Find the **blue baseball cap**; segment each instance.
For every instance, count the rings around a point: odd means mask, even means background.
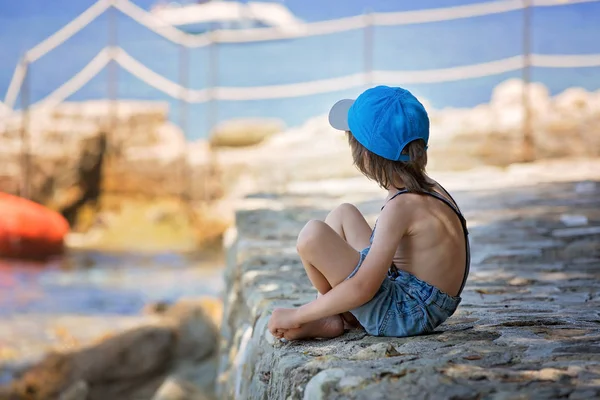
[[[410,161],[409,155],[401,154],[403,149],[412,141],[420,139],[424,140],[427,146],[429,135],[429,118],[424,106],[408,90],[397,87],[378,86],[365,91],[355,100],[346,99],[338,101],[331,109],[329,115],[329,123],[336,129],[344,131],[351,131],[352,135],[369,151],[389,160],[398,161]]]

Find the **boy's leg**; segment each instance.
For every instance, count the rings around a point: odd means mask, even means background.
[[[328,214],[325,221],[332,229],[357,251],[361,251],[370,245],[370,238],[372,229],[360,211],[352,204],[345,203],[339,206]]]
[[[353,272],[360,260],[359,251],[369,245],[371,229],[360,212],[353,206],[344,204],[330,213],[325,222],[319,221],[310,221],[299,234],[297,248],[303,264],[309,278],[320,294],[324,294],[343,281]],[[311,337],[333,337],[341,335],[344,330],[344,324],[341,316],[333,316],[303,325],[301,328],[287,331],[284,337],[289,340]]]
[[[356,267],[360,259],[360,251],[368,246],[371,233],[371,229],[365,219],[357,208],[349,204],[343,204],[331,212],[327,217],[324,222],[315,220],[308,222],[298,236],[297,249],[309,278],[319,293],[323,294],[346,279]]]
[[[349,244],[354,248],[359,251],[363,250],[370,245],[370,238],[372,229],[360,211],[352,204],[345,203],[339,206],[331,212],[324,221]],[[359,327],[360,323],[349,311],[341,315],[345,322],[351,327]]]

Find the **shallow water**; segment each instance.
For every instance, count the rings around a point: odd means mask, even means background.
[[[222,273],[223,259],[220,254],[190,256],[173,253],[153,255],[91,251],[78,251],[45,263],[27,262],[0,258],[0,385],[8,384],[24,368],[50,351],[77,348],[113,332],[131,329],[144,323],[147,317],[143,310],[146,305],[157,302],[174,302],[182,297],[194,296],[220,296],[223,286]]]
[[[161,301],[172,302],[181,297],[206,295],[219,296],[223,286],[221,275],[223,261],[219,255],[197,257],[168,253],[156,255],[117,253],[108,253],[87,251],[72,253],[62,258],[43,263],[26,262],[14,260],[0,259],[0,316],[5,316],[28,314],[45,314],[62,315],[66,314],[89,315],[120,315],[127,316],[139,314],[146,304]]]

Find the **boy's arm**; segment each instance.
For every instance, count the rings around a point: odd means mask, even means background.
[[[383,210],[379,218],[372,246],[359,271],[351,278],[344,281],[322,296],[296,310],[293,320],[299,325],[326,317],[343,313],[360,306],[366,303],[373,298],[385,278],[401,239],[408,230],[408,216],[405,209],[398,204],[389,204],[404,202],[410,196],[400,196],[389,203]]]

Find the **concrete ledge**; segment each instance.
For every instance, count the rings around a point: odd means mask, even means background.
[[[327,210],[343,199],[324,195],[272,197],[238,211],[235,230],[229,232],[228,260],[218,388],[218,397],[232,399],[380,399],[399,398],[422,399],[472,399],[547,398],[592,399],[600,395],[600,232],[593,229],[573,231],[569,234],[552,235],[558,230],[566,232],[559,215],[570,212],[587,216],[588,227],[600,225],[600,183],[582,194],[575,191],[572,182],[483,192],[458,192],[456,197],[470,221],[473,252],[472,273],[458,312],[432,334],[409,338],[376,338],[356,329],[336,339],[286,343],[276,343],[265,327],[273,307],[295,307],[312,300],[315,294],[295,253],[295,237],[307,219],[324,217]],[[356,205],[369,216],[374,215],[381,203],[374,191]]]

